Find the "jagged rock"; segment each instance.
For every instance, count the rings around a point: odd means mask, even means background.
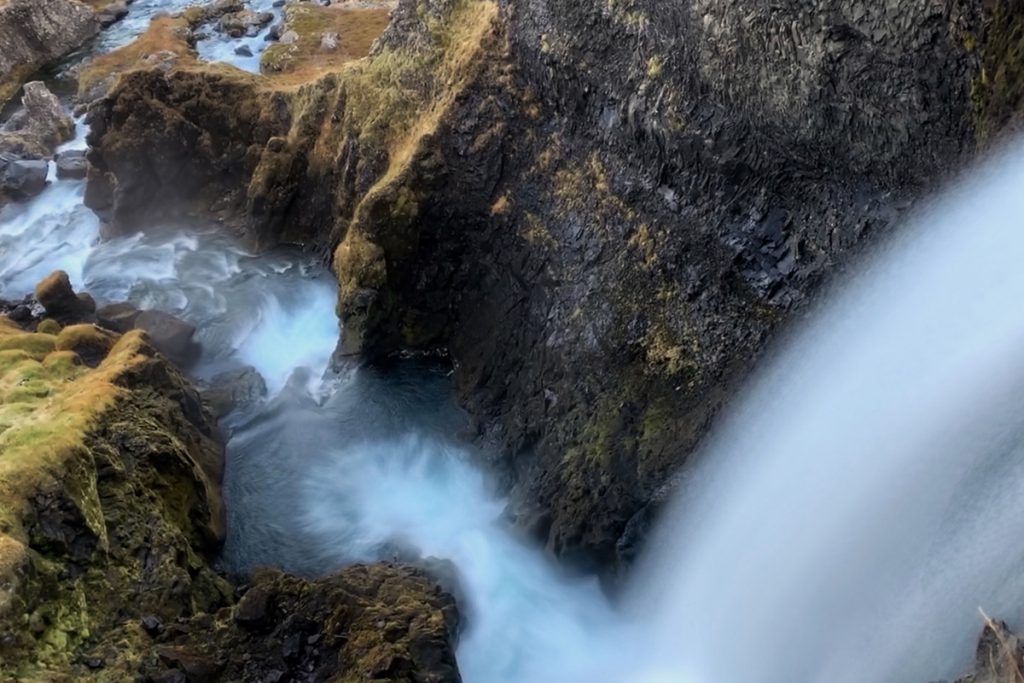
[[[265,380],[255,368],[247,367],[222,373],[200,384],[200,391],[204,401],[213,415],[219,418],[226,416],[235,410],[247,408],[259,403],[267,396],[268,390]]]
[[[155,347],[180,367],[188,367],[198,359],[201,350],[200,346],[194,339],[196,328],[192,325],[174,316],[164,312],[150,310],[139,313],[134,322],[134,329],[145,331]]]
[[[103,28],[106,28],[126,17],[129,13],[129,9],[127,0],[117,0],[101,8],[97,14],[97,19]]]
[[[90,297],[76,294],[72,288],[68,274],[64,271],[56,271],[36,285],[35,292],[37,300],[43,307],[48,315],[63,324],[93,320],[96,309],[95,303]]]
[[[219,680],[273,681],[282,680],[385,680],[397,682],[460,683],[454,655],[459,618],[452,596],[441,589],[421,570],[400,566],[375,565],[354,567],[312,582],[271,571],[258,572],[231,614],[201,615],[185,623],[182,634],[170,638],[159,646],[157,657],[148,657],[142,665],[143,673],[165,673],[168,663],[192,681],[216,675]]]
[[[1004,622],[991,620],[987,623],[980,637],[976,651],[974,671],[968,675],[958,679],[957,683],[1020,683],[1024,669],[1024,644],[1007,626]]]
[[[16,200],[26,200],[39,194],[47,187],[48,163],[42,160],[22,159],[7,153],[0,153],[0,197],[5,197]]]
[[[267,12],[256,12],[249,10],[244,10],[237,12],[229,13],[221,17],[218,23],[218,29],[234,38],[254,35],[263,27],[273,21],[274,17],[273,13]]]
[[[59,179],[73,179],[78,180],[86,178],[88,173],[88,165],[85,150],[71,150],[57,154],[56,162],[57,175]]]
[[[299,36],[297,32],[293,30],[288,30],[281,34],[277,41],[284,45],[292,45],[298,42]]]
[[[43,67],[82,45],[99,31],[100,26],[95,14],[86,4],[71,0],[10,0],[0,5],[0,104],[6,103],[17,91],[23,80]]]
[[[213,440],[214,426],[183,377],[136,332],[118,338],[93,370],[81,363],[76,351],[64,347],[77,330],[66,327],[59,336],[24,332],[0,317],[0,346],[9,351],[0,361],[5,382],[0,389],[0,419],[3,423],[4,494],[0,499],[0,605],[0,680],[91,680],[98,662],[114,680],[138,666],[139,657],[153,651],[143,627],[149,618],[168,624],[203,611],[215,611],[230,603],[233,591],[209,566],[224,532],[219,488],[223,465],[223,449]],[[109,342],[114,336],[96,331]]]
[[[110,330],[123,334],[135,328],[135,323],[141,312],[137,307],[127,302],[110,304],[98,309],[96,313],[97,323]]]
[[[24,158],[41,159],[48,158],[59,144],[74,137],[75,125],[74,120],[61,104],[57,97],[49,91],[44,83],[37,81],[25,84],[21,108],[0,127],[0,152],[12,153]]]

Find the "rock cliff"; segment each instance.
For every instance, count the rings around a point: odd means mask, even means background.
[[[865,245],[886,234],[918,197],[1017,122],[1020,9],[1008,2],[924,0],[874,5],[853,0],[782,1],[534,0],[496,3],[485,0],[401,1],[368,58],[342,64],[295,64],[287,72],[257,77],[189,61],[187,44],[176,62],[130,69],[91,108],[94,177],[89,189],[116,229],[130,229],[154,210],[200,209],[226,215],[262,245],[281,240],[314,243],[332,256],[341,285],[342,351],[376,357],[407,350],[450,353],[458,389],[514,494],[514,516],[557,555],[585,567],[609,571],[633,556],[661,499],[716,415],[776,333]]]

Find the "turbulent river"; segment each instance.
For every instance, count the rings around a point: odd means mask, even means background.
[[[768,364],[682,480],[688,495],[669,511],[622,609],[614,611],[594,580],[566,576],[537,549],[520,540],[503,521],[504,502],[477,463],[483,460],[456,436],[464,425],[445,368],[408,360],[384,369],[331,360],[338,338],[335,280],[319,260],[295,249],[254,255],[207,224],[154,226],[146,234],[101,241],[97,218],[82,205],[84,182],[56,180],[35,200],[0,210],[0,298],[20,298],[56,268],[103,303],[123,301],[172,313],[196,325],[204,352],[194,372],[200,379],[248,366],[257,369],[269,388],[266,397],[233,413],[222,425],[229,438],[225,490],[230,522],[221,567],[236,575],[267,564],[312,577],[356,561],[397,560],[454,565],[465,624],[458,661],[466,683],[571,683],[598,680],[625,683],[778,683],[798,681],[922,683],[966,668],[980,622],[977,607],[1012,620],[1024,607],[1024,503],[1023,412],[1024,368],[1017,359],[1024,337],[1018,309],[1024,293],[1022,202],[1024,163],[1004,160],[921,218],[836,295]],[[137,0],[128,19],[107,31],[91,49],[103,52],[124,43],[145,27],[154,11],[187,4]],[[262,34],[245,39],[255,56],[236,55],[238,43],[212,35],[199,43],[200,55],[257,69]],[[85,129],[67,147],[84,147]]]

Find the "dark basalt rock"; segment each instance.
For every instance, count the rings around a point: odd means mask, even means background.
[[[48,163],[42,160],[23,159],[9,153],[0,153],[0,198],[5,197],[15,200],[26,200],[39,194],[47,187]]]
[[[86,178],[88,173],[88,165],[85,150],[73,150],[60,153],[57,155],[56,160],[57,178],[62,179],[74,179],[78,180]]]
[[[265,380],[254,367],[247,367],[222,373],[209,380],[200,383],[200,391],[204,402],[213,415],[219,418],[226,416],[235,410],[251,407],[266,398],[268,390]]]
[[[201,347],[194,339],[196,328],[192,325],[172,315],[159,311],[141,311],[134,319],[134,328],[146,332],[155,347],[180,367],[187,368],[197,360],[201,351]]]
[[[157,638],[156,655],[146,659],[141,669],[155,680],[181,672],[187,680],[234,680],[257,681],[305,680],[386,680],[398,683],[457,683],[461,680],[455,664],[454,648],[459,618],[452,597],[437,587],[421,570],[395,565],[356,566],[312,582],[273,571],[258,572],[233,610],[200,615],[180,623],[175,632]]]

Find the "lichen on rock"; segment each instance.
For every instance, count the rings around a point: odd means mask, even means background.
[[[132,643],[138,639],[137,619],[152,612],[168,620],[224,605],[232,591],[207,563],[224,533],[219,487],[223,454],[197,396],[176,370],[135,332],[116,339],[97,331],[105,343],[83,345],[67,341],[84,333],[69,327],[56,337],[43,333],[27,333],[0,317],[0,548],[0,582],[4,587],[0,607],[0,677],[32,679],[86,676],[85,652],[106,642]],[[78,352],[91,356],[109,348],[109,353],[91,370]],[[138,656],[125,646],[123,658]]]

